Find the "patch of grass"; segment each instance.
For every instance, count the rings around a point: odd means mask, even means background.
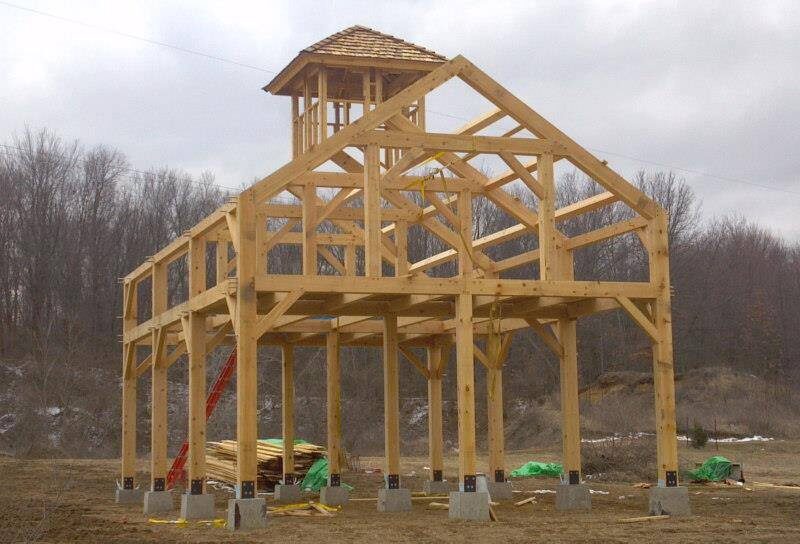
[[[594,480],[603,481],[625,481],[636,482],[653,480],[656,474],[656,444],[654,438],[646,437],[621,438],[595,443],[586,443],[582,445],[582,462],[584,474]]]

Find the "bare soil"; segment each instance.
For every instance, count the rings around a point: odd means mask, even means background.
[[[631,482],[590,483],[592,489],[609,493],[592,495],[593,507],[591,513],[561,513],[554,510],[554,494],[537,495],[537,503],[516,507],[507,502],[495,508],[500,521],[483,523],[448,520],[447,511],[426,509],[426,501],[414,501],[413,513],[379,514],[374,502],[353,502],[333,517],[272,517],[266,530],[233,534],[225,528],[164,526],[150,523],[139,507],[115,505],[113,495],[118,466],[117,460],[54,459],[50,460],[0,459],[0,542],[327,542],[468,542],[598,542],[800,542],[800,489],[753,486],[754,481],[781,484],[800,480],[800,442],[779,442],[723,445],[716,451],[713,444],[700,451],[682,449],[681,456],[684,467],[718,453],[743,463],[751,492],[740,487],[689,485],[694,516],[624,525],[619,519],[647,514],[647,490],[632,487]],[[356,487],[351,497],[375,497],[382,476],[347,472],[342,479]],[[413,490],[420,490],[425,476],[425,458],[405,458],[403,484]],[[558,460],[555,450],[528,451],[508,454],[508,466],[517,466],[528,460]],[[515,480],[517,490],[555,489],[554,479]],[[215,490],[219,518],[224,516],[229,493]],[[456,458],[449,458],[445,477],[455,478]],[[362,465],[381,466],[380,458],[362,459]],[[139,483],[147,483],[146,464],[143,460]],[[531,495],[517,492],[517,500]],[[177,519],[177,511],[164,518]]]

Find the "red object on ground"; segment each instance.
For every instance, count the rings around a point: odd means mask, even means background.
[[[237,358],[237,351],[235,345],[228,358],[222,367],[208,394],[206,402],[206,420],[208,420],[213,412],[220,397],[230,379],[236,366]],[[186,479],[184,467],[188,456],[188,440],[183,443],[167,475],[167,489],[173,489],[175,484]]]

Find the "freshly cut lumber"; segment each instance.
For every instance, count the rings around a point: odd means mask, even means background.
[[[235,485],[236,481],[236,467],[237,443],[234,439],[218,442],[209,442],[206,447],[206,472],[208,479]],[[259,440],[257,445],[258,477],[258,488],[263,489],[272,489],[281,480],[283,473],[283,446],[264,440]],[[326,450],[321,446],[306,443],[294,445],[294,473],[300,477],[304,476],[315,460],[326,456]]]
[[[445,510],[449,509],[449,503],[435,502],[436,501],[429,503],[427,506],[428,509],[438,509]]]
[[[494,522],[500,521],[494,509],[490,503],[489,508],[489,510],[490,520]]]
[[[518,501],[513,504],[516,506],[521,506],[525,504],[532,503],[536,502],[536,496],[532,496],[525,499]]]
[[[670,515],[656,515],[652,516],[645,516],[628,518],[624,518],[619,520],[620,523],[632,523],[662,520],[670,518]]]

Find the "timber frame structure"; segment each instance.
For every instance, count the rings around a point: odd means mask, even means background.
[[[497,481],[504,481],[502,367],[513,333],[530,326],[560,360],[565,482],[581,481],[576,321],[583,316],[621,308],[652,340],[659,486],[677,486],[677,453],[671,322],[667,216],[661,207],[462,56],[448,60],[428,50],[358,25],[344,30],[303,51],[263,89],[291,98],[292,160],[230,200],[124,278],[122,452],[121,476],[125,490],[135,488],[137,379],[147,372],[152,376],[151,490],[163,491],[167,468],[167,368],[187,353],[189,382],[189,494],[204,494],[206,354],[223,343],[237,349],[237,498],[256,497],[257,353],[259,345],[279,345],[283,354],[283,429],[285,445],[293,442],[293,345],[313,345],[327,348],[327,422],[331,485],[337,485],[340,471],[340,346],[379,346],[383,351],[387,488],[399,486],[400,460],[398,362],[402,354],[428,380],[431,480],[442,480],[442,379],[454,343],[457,381],[459,481],[464,492],[474,491],[479,470]],[[573,251],[627,233],[637,234],[649,257],[648,282],[575,281]],[[426,130],[425,101],[427,94],[456,77],[494,106],[450,134]],[[604,189],[599,194],[565,207],[557,208],[554,162],[570,162]],[[573,237],[563,235],[558,223],[601,208],[620,201],[632,210],[634,218]],[[488,368],[488,467],[476,466],[474,366],[476,362]],[[514,220],[513,226],[476,239],[473,235],[472,201],[482,196]],[[302,274],[271,274],[270,253],[280,244],[299,246]],[[447,249],[410,263],[407,239],[419,227],[439,238]],[[188,299],[168,307],[167,270],[181,258],[187,263]],[[535,249],[496,261],[485,250],[525,235],[539,241]],[[473,165],[486,154],[500,159],[508,169],[490,177]],[[140,323],[137,302],[141,288],[151,289],[152,314]],[[533,210],[507,190],[513,184],[534,194],[539,206]],[[508,272],[538,261],[538,277],[507,279]],[[285,451],[285,482],[293,481],[291,446]],[[485,135],[502,119],[514,126],[498,135]],[[447,262],[454,275],[444,277],[431,272]]]

